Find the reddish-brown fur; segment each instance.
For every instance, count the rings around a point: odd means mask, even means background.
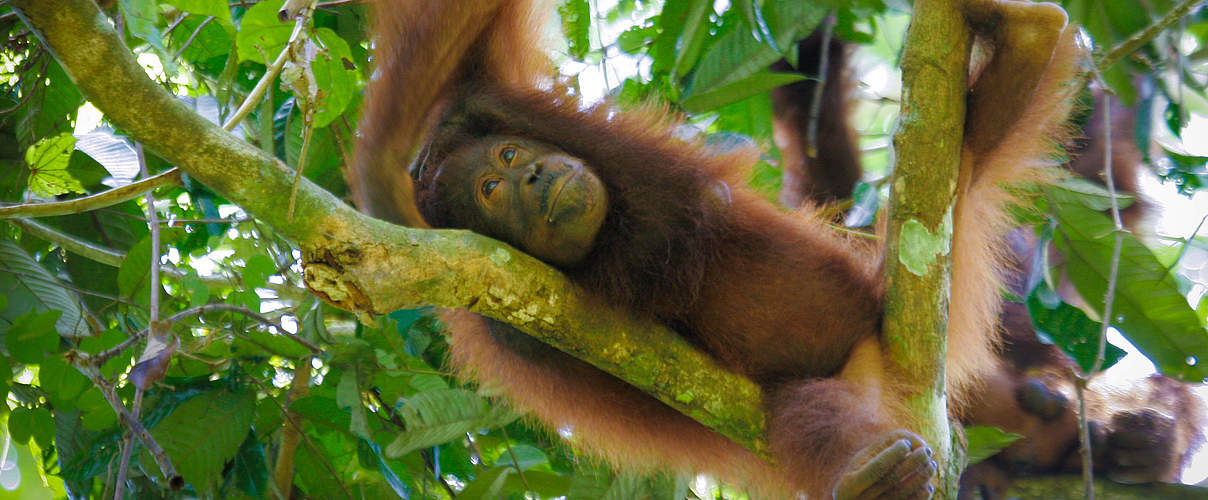
[[[735,371],[762,385],[770,417],[768,439],[780,465],[777,469],[608,375],[530,340],[504,326],[464,313],[451,314],[454,363],[465,373],[495,387],[551,427],[571,426],[577,448],[622,465],[640,468],[668,467],[714,473],[776,496],[795,490],[828,497],[853,456],[891,431],[913,425],[898,408],[898,378],[885,363],[879,340],[882,292],[878,252],[825,227],[816,213],[785,213],[746,188],[741,178],[758,153],[747,148],[720,154],[698,142],[679,138],[666,114],[657,108],[621,112],[607,104],[584,109],[575,97],[534,87],[544,72],[506,74],[500,69],[533,49],[504,28],[527,23],[529,2],[474,2],[475,14],[466,21],[462,2],[431,2],[439,12],[416,18],[425,7],[379,9],[382,27],[411,34],[383,34],[379,80],[374,83],[358,159],[357,200],[378,216],[400,212],[397,184],[423,132],[446,99],[451,100],[432,142],[418,156],[424,167],[417,189],[421,213],[436,226],[443,219],[440,193],[427,189],[446,155],[459,145],[489,135],[512,135],[549,143],[582,160],[602,180],[608,192],[609,212],[591,254],[580,264],[562,269],[574,282],[602,298],[664,321]],[[955,235],[948,378],[954,400],[976,380],[992,350],[999,281],[996,244],[1006,226],[1004,184],[1041,178],[1055,139],[1061,140],[1069,100],[1062,84],[1072,76],[1078,51],[1071,29],[1058,39],[1051,29],[1056,49],[1050,64],[1046,47],[1002,47],[988,67],[1018,60],[1017,50],[1033,51],[1031,78],[1004,80],[1030,90],[1001,89],[1017,100],[996,103],[975,99],[970,111],[970,129],[978,139],[963,155]],[[1018,119],[1004,124],[990,106],[1012,106]],[[978,82],[974,88],[994,93],[994,82]],[[1037,4],[1009,3],[1011,10]]]
[[[1004,339],[1001,366],[987,376],[984,388],[964,419],[970,424],[992,426],[1024,436],[990,459],[970,467],[962,478],[962,498],[1004,499],[1013,479],[1025,475],[1080,472],[1082,464],[1079,449],[1074,363],[1055,346],[1039,342],[1023,304],[1009,302],[1004,309]],[[1125,384],[1096,381],[1086,390],[1087,418],[1090,423],[1094,472],[1122,482],[1177,481],[1183,465],[1204,439],[1205,405],[1185,384],[1159,374]]]
[[[997,366],[986,373],[962,420],[967,424],[995,426],[1023,437],[989,460],[973,466],[962,476],[962,498],[1003,499],[1013,479],[1022,475],[1078,472],[1081,468],[1074,387],[1074,363],[1054,345],[1040,343],[1034,331],[1025,305],[1008,301],[1001,312],[1001,328],[1004,333]],[[1206,408],[1186,385],[1158,374],[1126,385],[1095,383],[1088,389],[1088,418],[1091,422],[1096,473],[1127,482],[1175,481],[1187,459],[1203,440]],[[834,75],[843,75],[841,40],[831,44],[833,66],[822,93],[823,105],[817,118],[819,158],[857,159],[853,161],[811,162],[795,156],[805,148],[806,115],[813,93],[800,84],[773,94],[777,145],[781,147],[786,175],[780,198],[796,206],[803,200],[817,204],[829,203],[850,194],[862,172],[855,143],[846,139],[852,131],[846,111],[846,81]],[[1136,195],[1139,176],[1143,167],[1134,132],[1136,112],[1113,100],[1111,110],[1113,177],[1116,190]],[[1072,160],[1065,166],[1080,177],[1100,181],[1106,153],[1101,91],[1093,92],[1093,105],[1081,134],[1069,150]],[[802,71],[808,73],[816,66],[820,45],[817,32],[799,45]],[[1140,196],[1122,212],[1126,227],[1138,229],[1151,205]],[[1026,262],[1034,251],[1035,240],[1017,231],[1011,239],[1012,260]],[[1025,294],[1026,264],[1008,277],[1008,288],[1017,295]],[[795,165],[805,171],[789,176],[787,172]]]

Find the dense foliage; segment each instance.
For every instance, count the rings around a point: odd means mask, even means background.
[[[436,311],[421,308],[365,319],[331,307],[305,292],[297,249],[268,227],[191,178],[169,176],[152,195],[57,214],[0,211],[0,393],[8,394],[0,418],[7,421],[0,486],[28,498],[58,496],[111,498],[119,485],[128,495],[158,498],[170,490],[160,464],[167,458],[186,482],[186,492],[201,497],[279,498],[285,479],[313,498],[709,498],[742,494],[692,477],[634,477],[573,456],[557,437],[533,428],[509,407],[489,399],[490,388],[469,387],[447,372],[445,343]],[[910,6],[894,1],[825,2],[668,0],[651,2],[567,0],[559,9],[564,44],[555,55],[570,85],[586,96],[608,95],[625,104],[657,99],[689,114],[691,126],[720,140],[756,141],[770,150],[750,181],[773,198],[779,183],[768,90],[805,77],[770,72],[767,66],[784,57],[794,62],[793,42],[827,20],[835,36],[862,45],[859,119],[872,175],[889,168],[888,141],[896,111],[892,73]],[[334,193],[346,193],[342,169],[349,161],[365,83],[371,76],[371,44],[364,1],[321,1],[300,32],[277,17],[283,1],[120,0],[106,11],[153,78],[213,122],[227,123],[246,99],[250,113],[232,131]],[[1042,197],[1042,210],[1021,214],[1065,255],[1064,269],[1089,306],[1086,311],[1065,303],[1042,284],[1027,299],[1038,329],[1090,369],[1097,355],[1103,299],[1113,267],[1119,270],[1112,323],[1164,373],[1192,381],[1208,380],[1205,279],[1193,273],[1208,255],[1195,232],[1148,241],[1124,233],[1119,260],[1115,258],[1110,193],[1088,183],[1071,183]],[[173,167],[108,125],[16,13],[0,3],[0,31],[7,36],[0,58],[0,207],[69,199],[129,184]],[[1205,93],[1208,20],[1201,10],[1181,19],[1102,72],[1103,81],[1139,115],[1136,135],[1157,175],[1189,196],[1208,184],[1203,146],[1208,103]],[[1101,55],[1167,16],[1176,2],[1068,1],[1064,3]],[[164,451],[148,452],[114,410],[126,407]],[[858,187],[855,205],[874,214],[884,190],[877,177]],[[248,96],[287,47],[292,57],[261,98]],[[1106,367],[1123,354],[1115,347],[1106,354]],[[276,192],[284,211],[290,195]]]

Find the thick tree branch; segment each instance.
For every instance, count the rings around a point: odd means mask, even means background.
[[[646,391],[720,433],[760,453],[764,453],[764,419],[760,391],[752,382],[721,369],[715,362],[664,327],[599,303],[570,284],[562,275],[534,259],[503,244],[469,232],[408,229],[366,217],[312,183],[303,180],[292,219],[288,218],[280,194],[290,192],[294,173],[284,164],[206,121],[149,79],[92,0],[11,0],[11,4],[54,53],[85,96],[114,123],[180,169],[275,228],[302,249],[308,286],[325,300],[350,310],[378,313],[422,305],[461,307],[505,321]]]
[[[891,360],[911,377],[913,395],[904,402],[922,428],[916,429],[935,449],[941,468],[939,498],[956,498],[956,480],[964,466],[963,460],[955,459],[950,432],[945,394],[945,365],[951,254],[945,251],[920,275],[910,271],[898,258],[903,249],[901,238],[904,227],[912,225],[951,245],[953,211],[962,143],[970,34],[958,0],[918,0],[915,4],[902,59],[903,86],[900,128],[894,138],[897,162],[892,173],[886,257],[887,297],[885,337]]]

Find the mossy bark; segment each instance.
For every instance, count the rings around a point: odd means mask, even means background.
[[[951,264],[952,217],[960,158],[964,120],[970,34],[958,0],[920,0],[915,3],[902,60],[902,109],[894,144],[897,162],[892,176],[886,258],[887,290],[886,339],[889,355],[911,392],[904,403],[918,424],[918,431],[931,445],[941,466],[937,498],[956,498],[956,484],[964,462],[953,454],[959,451],[950,433],[945,391],[945,360]],[[902,244],[904,233],[934,244],[934,260],[920,267],[918,257],[903,255],[912,249]]]

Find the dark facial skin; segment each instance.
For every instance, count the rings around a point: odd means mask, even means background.
[[[455,152],[442,164],[438,179],[439,188],[462,194],[466,209],[478,211],[476,219],[468,228],[509,242],[541,260],[560,266],[572,266],[582,261],[592,248],[607,211],[607,196],[601,180],[579,160],[548,144],[515,137],[487,137]]]

